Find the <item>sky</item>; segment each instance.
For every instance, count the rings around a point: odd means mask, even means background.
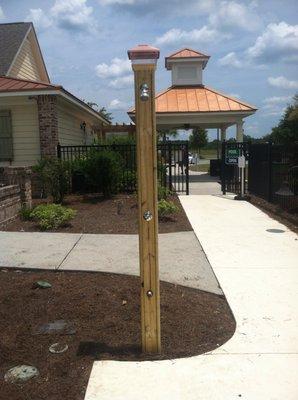
[[[127,50],[138,44],[149,44],[158,47],[161,52],[156,74],[156,91],[164,90],[171,85],[171,73],[164,68],[164,57],[186,46],[212,56],[202,74],[204,84],[256,106],[258,110],[255,115],[247,118],[244,127],[244,132],[254,137],[259,137],[270,132],[272,127],[276,125],[287,105],[298,90],[298,11],[297,0],[232,1],[226,0],[28,0],[0,0],[0,22],[33,21],[52,83],[60,84],[78,97],[105,107],[113,113],[113,122],[130,122],[126,112],[134,103],[133,81],[131,65],[127,56]],[[231,127],[227,137],[236,135]],[[214,138],[214,132],[210,132],[210,138]]]

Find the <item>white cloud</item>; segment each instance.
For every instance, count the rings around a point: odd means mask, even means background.
[[[31,9],[29,10],[29,14],[27,15],[26,20],[34,23],[34,26],[38,29],[45,29],[51,26],[53,22],[51,18],[50,18],[44,13],[42,9],[38,8],[39,9]]]
[[[0,7],[0,20],[5,18],[4,12],[1,6]]]
[[[262,107],[265,111],[263,115],[265,116],[269,116],[282,115],[286,108],[286,104],[290,102],[292,100],[292,96],[271,96],[273,97],[268,97],[263,100],[264,106]]]
[[[260,19],[253,9],[257,6],[253,2],[251,5],[247,5],[233,1],[223,1],[213,9],[209,16],[209,20],[211,25],[219,29],[231,29],[238,28],[249,31],[253,31],[257,29],[260,25]]]
[[[263,101],[264,103],[268,105],[273,104],[277,104],[281,103],[290,102],[292,100],[292,96],[271,96],[273,97],[265,98]]]
[[[71,30],[91,31],[95,30],[97,25],[95,20],[92,15],[93,13],[93,8],[87,5],[87,0],[56,0],[54,4],[47,13],[40,8],[34,9],[30,9],[30,11],[26,18],[26,20],[34,22],[37,28],[44,29],[54,25],[56,25],[64,29]]]
[[[64,28],[71,29],[76,29],[87,30],[95,26],[95,22],[92,16],[93,8],[87,5],[87,0],[56,0],[51,10],[52,17],[58,20],[58,25]]]
[[[278,76],[280,77],[269,77],[268,79],[268,83],[272,86],[284,89],[298,89],[298,81],[290,80],[289,80],[283,76]]]
[[[135,4],[137,0],[99,0],[99,2],[100,4],[105,6],[108,5],[113,5],[117,4],[124,5],[130,5]]]
[[[290,25],[284,22],[277,23],[272,23],[268,25],[263,33],[256,40],[255,44],[247,49],[247,57],[253,60],[270,61],[277,61],[281,59],[289,59],[298,57],[298,25]]]
[[[244,62],[239,60],[235,52],[230,52],[225,56],[218,60],[220,66],[230,66],[234,67],[239,68],[243,67],[244,63]]]
[[[134,82],[134,77],[133,75],[129,75],[127,76],[119,77],[109,82],[109,86],[117,89],[121,89],[132,86]]]
[[[130,107],[126,104],[126,103],[118,99],[114,99],[109,103],[108,108],[108,109],[113,110],[123,110],[121,111],[126,110]]]
[[[114,60],[113,58],[110,65],[109,65],[105,63],[98,64],[95,68],[97,76],[101,78],[106,78],[119,77],[124,75],[128,72],[131,72],[131,62],[127,59],[114,58]]]
[[[173,28],[171,29],[161,36],[157,38],[155,43],[158,45],[180,44],[197,43],[207,43],[215,40],[219,41],[219,39],[223,39],[227,37],[227,35],[220,35],[215,29],[211,29],[204,25],[201,29],[195,29],[188,31]]]
[[[164,18],[165,15],[175,15],[180,17],[184,15],[201,15],[208,14],[213,8],[217,0],[187,0],[187,7],[183,7],[181,0],[111,0],[98,0],[98,3],[103,6],[108,6],[113,7],[117,9],[128,11],[134,14],[141,15],[147,15],[150,13],[160,18]]]

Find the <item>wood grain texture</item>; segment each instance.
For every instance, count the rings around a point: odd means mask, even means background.
[[[138,188],[139,238],[140,268],[141,286],[141,313],[142,347],[143,351],[147,353],[156,353],[161,351],[160,316],[159,270],[158,259],[158,222],[157,199],[157,165],[156,142],[155,101],[155,83],[154,79],[155,71],[155,65],[133,65],[135,80],[136,131],[137,133],[137,154]],[[140,101],[140,88],[145,82],[149,87],[150,99],[147,101]],[[146,211],[150,211],[154,217],[149,221],[145,221],[143,216]],[[153,293],[152,297],[147,296],[148,290]]]

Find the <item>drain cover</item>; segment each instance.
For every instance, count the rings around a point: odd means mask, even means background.
[[[268,229],[265,231],[272,233],[284,233],[285,231],[281,229]]]

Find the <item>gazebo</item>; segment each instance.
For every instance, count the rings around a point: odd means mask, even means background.
[[[254,106],[213,89],[203,84],[203,71],[207,65],[210,56],[188,48],[185,48],[176,52],[165,58],[165,65],[166,69],[171,71],[172,79],[172,86],[160,93],[156,95],[155,100],[157,129],[163,130],[172,129],[188,129],[198,127],[209,129],[216,128],[220,129],[220,137],[221,141],[226,140],[226,131],[228,127],[236,125],[236,138],[237,142],[243,142],[243,120],[256,112],[257,108]],[[135,111],[131,110],[127,113],[134,122],[135,120]]]

